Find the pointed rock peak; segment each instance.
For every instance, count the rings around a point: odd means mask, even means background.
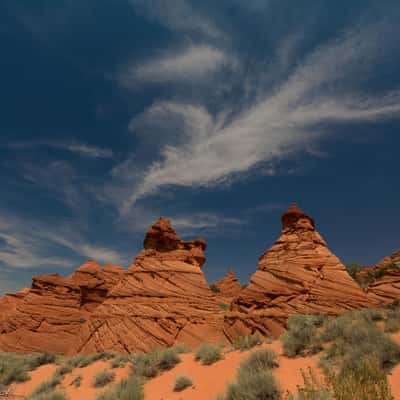
[[[237,280],[237,278],[233,270],[231,269],[233,268],[229,268],[227,273],[226,276],[228,278]]]
[[[282,229],[292,228],[296,229],[297,228],[308,228],[314,230],[315,226],[314,220],[310,217],[303,211],[300,209],[296,203],[293,203],[282,216]],[[305,223],[298,224],[300,221]]]
[[[172,227],[170,220],[165,218],[160,217],[157,222],[152,225],[148,231],[144,240],[144,249],[154,249],[160,251],[167,251],[176,249],[179,245],[180,239],[176,232]]]

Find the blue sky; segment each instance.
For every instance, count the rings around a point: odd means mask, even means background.
[[[184,240],[203,235],[209,244],[204,272],[210,282],[221,277],[231,266],[244,283],[256,269],[258,257],[276,240],[280,230],[280,216],[293,200],[317,220],[318,229],[341,260],[371,264],[400,247],[399,185],[400,111],[400,49],[398,45],[400,9],[398,1],[341,1],[229,0],[213,1],[167,0],[58,0],[0,0],[1,91],[0,148],[0,294],[28,285],[33,274],[56,272],[66,275],[88,258],[127,266],[141,249],[146,228],[159,216],[169,217]]]

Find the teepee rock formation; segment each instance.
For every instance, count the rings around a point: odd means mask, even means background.
[[[206,341],[217,342],[226,341],[223,333],[223,314],[212,293],[201,269],[205,261],[204,251],[207,245],[203,239],[197,239],[193,241],[181,241],[168,220],[161,217],[149,230],[144,241],[144,249],[136,258],[122,279],[111,291],[102,305],[97,308],[82,328],[76,352],[89,353],[107,350],[112,350],[124,353],[148,350],[155,347],[167,347],[181,342],[191,345],[197,345]]]
[[[227,329],[232,332],[240,331],[252,319],[253,328],[275,335],[280,333],[288,316],[297,313],[324,313],[335,315],[353,309],[367,306],[371,301],[359,286],[348,274],[344,266],[340,261],[329,249],[326,243],[317,231],[313,219],[303,212],[297,205],[293,204],[282,216],[282,231],[280,236],[273,246],[260,257],[258,268],[247,287],[241,291],[232,304],[232,310],[240,313],[236,318],[232,317]],[[245,313],[247,317],[240,314]]]
[[[89,315],[106,297],[109,289],[118,281],[124,271],[119,267],[107,266],[103,268],[95,261],[91,260],[84,264],[69,277],[64,278],[57,274],[37,276],[33,278],[31,287],[17,303],[15,307],[1,323],[0,350],[16,352],[41,352],[48,351],[58,353],[67,353],[74,346],[78,331]]]
[[[377,297],[381,305],[389,304],[400,300],[400,249],[390,256],[386,257],[375,266],[370,269],[370,273],[376,277],[373,281],[367,288],[368,293]]]
[[[220,291],[215,293],[217,300],[224,303],[230,303],[238,295],[241,290],[241,285],[239,281],[234,273],[232,269],[229,269],[226,275],[221,279],[215,282],[211,285],[214,286]]]

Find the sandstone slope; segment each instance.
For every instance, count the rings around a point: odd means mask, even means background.
[[[232,270],[230,268],[226,275],[221,279],[215,282],[211,286],[215,287],[220,291],[215,291],[215,295],[217,300],[224,303],[228,304],[238,295],[241,290],[241,284]]]
[[[15,309],[8,313],[1,326],[0,347],[1,351],[26,352],[48,351],[59,353],[68,353],[75,345],[77,333],[90,314],[105,298],[109,290],[119,279],[124,271],[119,267],[107,266],[103,268],[95,261],[91,260],[84,264],[69,277],[64,278],[57,274],[36,276],[33,279],[31,288],[16,305]]]
[[[368,293],[377,297],[379,302],[383,305],[392,303],[396,301],[400,301],[400,249],[388,257],[386,257],[374,267],[370,268],[369,272],[374,276],[371,283],[367,288]]]
[[[111,290],[103,304],[95,310],[81,330],[76,352],[90,353],[107,350],[113,350],[123,353],[145,351],[155,347],[166,347],[181,342],[194,345],[207,341],[215,342],[226,341],[222,332],[223,316],[202,271],[205,258],[203,251],[207,248],[204,239],[197,239],[193,241],[181,241],[168,220],[160,218],[149,230],[144,241],[144,249],[136,258],[120,282]]]
[[[317,231],[313,220],[294,204],[282,215],[282,231],[280,236],[273,246],[260,257],[257,271],[251,278],[250,284],[234,299],[232,306],[233,313],[227,318],[227,331],[233,336],[240,332],[248,330],[257,330],[275,336],[281,333],[286,320],[289,315],[296,313],[320,313],[336,315],[357,308],[368,306],[372,301],[348,274],[344,266],[340,261],[329,249],[326,243]]]

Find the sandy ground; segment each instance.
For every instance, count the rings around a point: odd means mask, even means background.
[[[31,394],[34,389],[35,389],[44,381],[51,379],[57,367],[57,366],[53,364],[44,365],[33,371],[29,372],[30,380],[25,382],[13,385],[11,389],[13,394],[17,396],[27,396]]]
[[[181,356],[182,362],[173,369],[147,382],[145,386],[145,400],[213,400],[219,394],[223,394],[228,383],[235,381],[237,370],[241,361],[248,357],[251,352],[257,350],[257,347],[250,351],[242,352],[234,352],[226,353],[224,359],[217,362],[210,366],[204,366],[194,360],[194,354],[185,354]],[[288,391],[292,393],[296,393],[296,387],[303,384],[303,380],[300,369],[307,370],[309,366],[319,374],[319,370],[317,364],[318,360],[318,356],[303,358],[289,359],[281,356],[282,350],[279,342],[277,341],[269,345],[262,346],[273,349],[279,357],[279,367],[274,371],[278,381],[284,393]],[[178,393],[173,392],[173,387],[177,376],[185,375],[192,379],[194,386]]]
[[[106,369],[107,370],[111,370],[109,363],[104,361],[98,361],[84,368],[76,368],[70,373],[66,375],[63,381],[61,389],[65,392],[70,400],[94,400],[97,395],[107,388],[97,388],[93,387],[93,380],[96,373]],[[52,378],[57,366],[53,364],[41,366],[36,370],[29,373],[31,378],[29,381],[14,385],[12,388],[14,395],[21,396],[28,396],[43,382]],[[126,366],[127,367],[112,369],[115,373],[115,379],[113,384],[128,376],[130,368]],[[78,388],[71,384],[73,381],[78,375],[82,375],[81,385]]]
[[[388,377],[388,381],[391,387],[394,400],[400,400],[400,364],[399,364],[392,370]],[[400,332],[390,335],[393,340],[400,344]]]

